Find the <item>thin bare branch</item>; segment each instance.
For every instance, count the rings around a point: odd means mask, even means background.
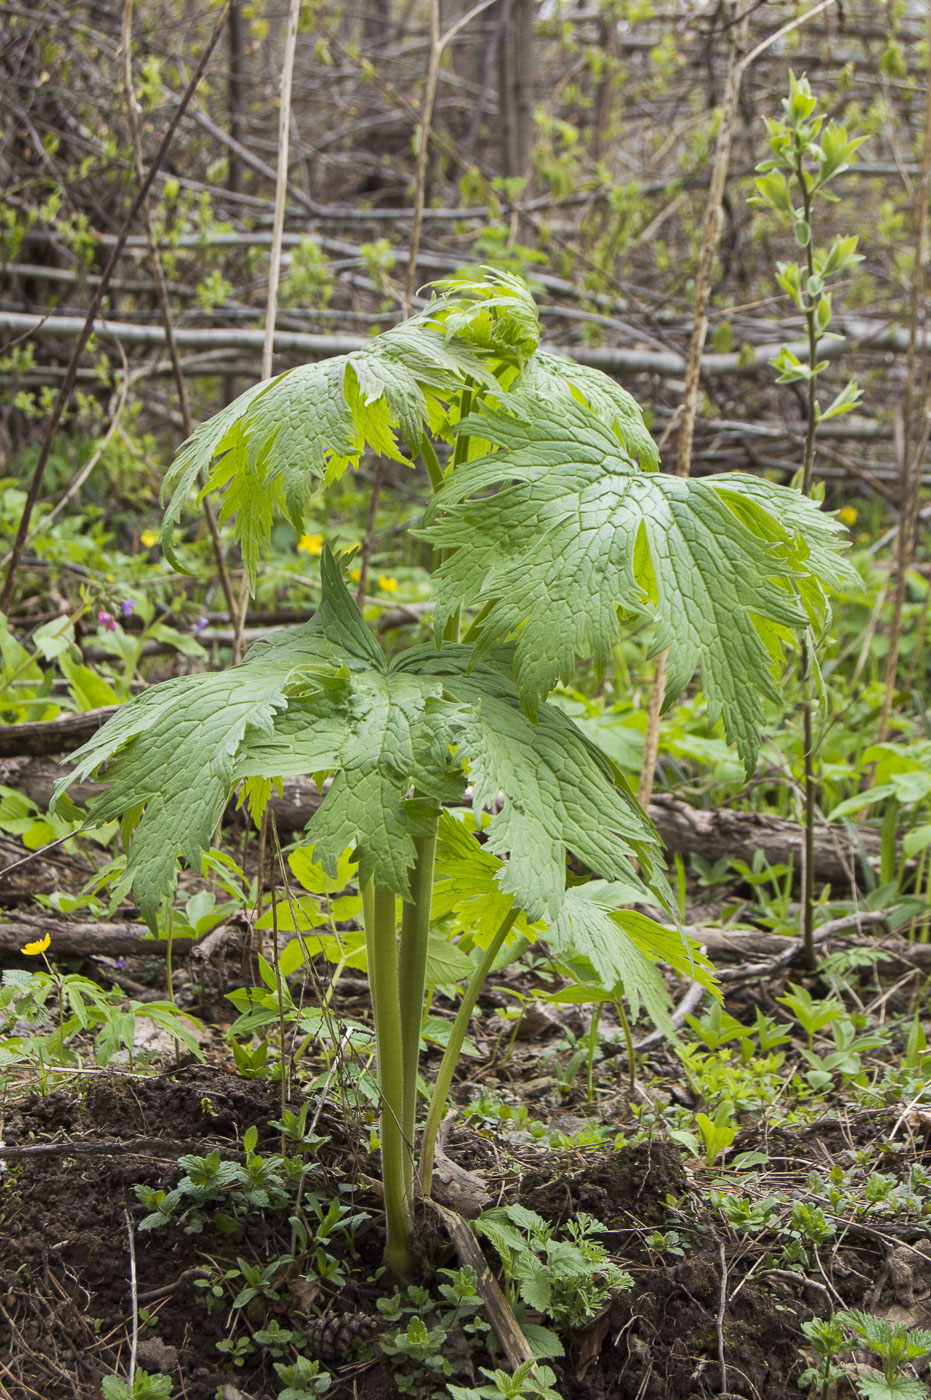
[[[167,285],[147,197],[141,205],[142,218],[163,326],[186,436],[190,437],[194,430],[194,422],[175,336]],[[127,111],[137,175],[140,180],[145,177],[137,105],[132,72],[132,34],[133,0],[125,0],[122,28],[122,43]],[[215,513],[211,501],[205,495],[203,504],[217,569],[232,625],[236,623],[235,599]]]
[[[723,216],[722,203],[725,189],[741,80],[745,67],[741,55],[746,42],[752,5],[749,0],[738,0],[735,28],[702,234],[691,336],[677,450],[677,475],[687,477],[690,473],[695,420],[698,401],[703,352],[708,330],[708,314],[715,254],[719,243]],[[655,658],[643,757],[638,786],[638,799],[644,810],[648,807],[652,794],[659,741],[659,728],[664,698],[667,651],[663,651]]]
[[[29,486],[0,597],[0,612],[8,612],[19,564],[28,534],[32,515],[40,493],[45,470],[59,425],[75,384],[81,356],[89,340],[109,282],[115,270],[131,228],[148,194],[157,173],[166,156],[178,126],[201,81],[226,22],[227,8],[225,3],[218,21],[167,129],[147,174],[136,194],[101,276],[100,283],[93,296],[61,387],[48,417],[37,460]]]

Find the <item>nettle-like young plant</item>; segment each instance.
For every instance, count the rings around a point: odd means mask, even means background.
[[[849,138],[845,129],[835,122],[826,123],[806,77],[790,74],[789,95],[782,101],[783,119],[765,118],[772,157],[758,166],[757,193],[749,202],[772,210],[785,223],[790,223],[804,261],[778,262],[776,281],[804,318],[807,334],[807,359],[801,359],[785,344],[771,363],[778,372],[777,382],[806,384],[806,434],[798,483],[805,497],[814,494],[815,441],[819,424],[852,411],[862,397],[855,379],[850,379],[825,408],[818,398],[818,381],[828,367],[828,360],[818,358],[823,340],[843,339],[829,329],[832,317],[832,283],[862,261],[856,235],[834,237],[829,247],[816,247],[813,231],[815,201],[837,202],[828,185],[849,168],[865,138]],[[802,642],[800,667],[804,689],[801,711],[803,744],[804,857],[802,865],[802,935],[808,969],[817,967],[814,937],[814,828],[817,787],[816,764],[818,745],[813,726],[812,688],[819,680],[809,639]]]
[[[803,1331],[817,1352],[821,1365],[809,1369],[799,1380],[800,1387],[808,1378],[814,1383],[820,1382],[822,1400],[826,1400],[831,1381],[847,1377],[864,1400],[921,1400],[929,1394],[924,1382],[906,1373],[931,1352],[931,1330],[908,1327],[905,1322],[894,1322],[859,1309],[846,1309],[838,1312],[827,1322],[803,1324]],[[835,1364],[840,1353],[854,1349],[872,1352],[879,1362],[879,1367],[859,1366],[849,1368]]]
[[[829,247],[817,247],[812,233],[815,201],[838,202],[828,184],[848,170],[866,137],[849,138],[844,127],[834,122],[826,124],[807,78],[790,75],[789,95],[782,101],[783,119],[764,118],[773,157],[758,165],[757,194],[747,202],[772,210],[784,223],[791,224],[803,261],[778,262],[776,280],[805,320],[808,342],[807,364],[784,345],[772,363],[779,372],[778,383],[802,382],[807,385],[807,430],[801,482],[804,493],[811,494],[815,436],[818,424],[851,411],[862,397],[855,379],[850,379],[824,409],[817,397],[817,379],[828,368],[828,361],[817,359],[820,341],[843,338],[828,330],[832,319],[832,284],[864,259],[857,251],[858,235],[835,236]]]
[[[333,779],[306,832],[316,858],[330,875],[351,848],[361,892],[375,1030],[389,1267],[400,1278],[410,1275],[418,1060],[431,916],[452,915],[477,958],[434,1093],[422,1147],[421,1189],[428,1189],[435,1131],[478,989],[506,940],[540,935],[592,968],[605,987],[623,986],[630,1002],[668,1028],[668,1001],[656,962],[711,982],[710,968],[684,938],[623,905],[633,899],[670,906],[657,833],[612,765],[547,697],[582,659],[608,667],[621,622],[655,620],[654,650],[668,649],[669,698],[681,692],[700,665],[707,703],[752,770],[760,737],[761,697],[778,699],[775,676],[784,647],[826,609],[826,589],[847,580],[842,527],[797,492],[740,474],[693,481],[659,473],[656,449],[633,398],[606,376],[540,350],[537,308],[519,277],[490,273],[442,284],[424,312],[346,356],[298,368],[254,387],[196,431],[169,472],[164,547],[201,471],[233,526],[253,579],[278,514],[301,530],[307,501],[369,451],[425,469],[433,492],[420,534],[437,549],[435,639],[387,659],[347,588],[340,560],[322,552],[322,601],[307,623],[261,640],[229,671],[168,680],[125,705],[78,755],[74,778],[105,767],[106,788],[89,813],[95,824],[121,816],[133,834],[119,892],[132,891],[152,927],[175,890],[178,853],[197,871],[233,790],[241,786],[257,819],[275,781],[294,774]],[[477,837],[442,809],[461,800],[468,784],[475,810],[496,812]]]

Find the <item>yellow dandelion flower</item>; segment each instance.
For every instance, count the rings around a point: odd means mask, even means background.
[[[851,527],[855,524],[858,518],[858,512],[856,508],[852,506],[844,506],[838,513],[840,521],[846,526]]]
[[[308,534],[304,533],[301,537],[297,545],[298,552],[304,552],[317,557],[322,551],[324,542],[324,538],[322,534]]]
[[[361,569],[359,568],[349,569],[349,578],[354,582],[358,583],[361,579]]]
[[[141,544],[146,548],[152,548],[158,543],[159,535],[154,530],[148,529],[141,534],[140,539]]]
[[[21,953],[31,956],[43,954],[49,946],[51,941],[50,934],[47,933],[43,938],[26,944],[20,949]]]
[[[398,580],[394,577],[379,575],[378,580],[378,585],[381,590],[388,593],[396,593],[398,589]]]

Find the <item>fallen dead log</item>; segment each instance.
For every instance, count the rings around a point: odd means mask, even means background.
[[[686,359],[676,351],[661,351],[611,346],[563,345],[545,341],[540,348],[613,375],[647,374],[677,380],[686,373]],[[828,359],[858,351],[906,354],[910,345],[907,328],[892,327],[882,321],[848,317],[839,326],[846,333],[843,340],[824,342],[818,353]],[[220,326],[209,328],[176,328],[173,333],[177,347],[195,351],[226,349],[258,353],[263,348],[264,334],[260,329]],[[366,347],[365,337],[348,334],[325,334],[279,330],[274,335],[275,353],[297,353],[312,361],[348,353]],[[783,347],[779,339],[753,346],[751,351],[707,352],[701,358],[701,375],[716,378],[753,375],[764,370]],[[81,316],[12,312],[0,309],[0,329],[13,335],[75,340],[85,324]],[[165,330],[159,325],[97,320],[92,329],[102,339],[116,337],[125,345],[165,346]],[[798,356],[808,352],[807,341],[789,338],[787,347]],[[921,343],[928,344],[924,335],[919,336]]]
[[[741,958],[736,968],[717,968],[721,982],[747,981],[765,977],[791,965],[802,954],[803,945],[800,939],[782,937],[759,930],[725,930],[702,927],[688,929],[692,936],[701,941],[715,964]],[[815,931],[814,939],[816,948],[832,940],[855,943],[859,946],[875,946],[883,956],[881,967],[886,977],[900,977],[911,972],[931,974],[931,944],[908,940],[885,932],[885,914],[864,912],[831,921]]]
[[[160,1138],[141,1137],[127,1140],[98,1138],[91,1140],[66,1139],[55,1142],[31,1143],[22,1145],[5,1143],[0,1146],[0,1160],[27,1160],[39,1157],[105,1155],[121,1153],[139,1153],[176,1161],[181,1154],[201,1146],[200,1143],[188,1143]],[[154,1296],[160,1298],[165,1290],[156,1290]],[[204,1271],[190,1270],[195,1273]]]
[[[755,853],[761,850],[770,865],[792,865],[796,873],[801,871],[804,830],[799,824],[784,818],[720,807],[702,809],[693,807],[668,794],[657,794],[648,811],[670,853],[701,855],[712,864],[720,858],[741,859],[751,864]],[[860,827],[855,843],[845,829],[821,823],[815,829],[815,881],[845,887],[865,883],[861,863],[864,858],[872,865],[878,865],[880,853],[879,833]]]
[[[117,710],[119,706],[110,706],[75,714],[65,714],[51,720],[0,726],[0,758],[45,757],[72,752],[90,739],[96,732]]]
[[[192,956],[200,963],[208,962],[213,955],[241,945],[248,931],[238,919],[222,924],[199,940],[177,937],[172,940],[153,938],[144,924],[126,921],[92,923],[31,916],[24,916],[0,923],[0,963],[16,960],[24,946],[50,936],[49,957],[164,957],[171,945],[175,958]],[[753,928],[720,928],[702,925],[686,927],[688,933],[706,948],[714,964],[737,962],[738,968],[720,971],[721,981],[744,980],[789,966],[802,951],[801,941]],[[931,973],[931,943],[914,942],[883,932],[884,915],[866,912],[831,921],[815,933],[818,945],[833,939],[870,941],[872,925],[885,958],[884,967],[895,977],[911,970]]]
[[[697,809],[668,794],[658,794],[648,810],[669,853],[699,854],[712,863],[720,858],[740,859],[751,865],[757,851],[761,851],[770,865],[791,865],[800,872],[804,832],[800,825],[783,818],[739,811],[726,807]],[[815,880],[849,890],[853,884],[865,885],[862,860],[878,866],[880,850],[878,833],[860,827],[856,845],[844,828],[822,825],[815,832]],[[287,778],[271,801],[280,834],[289,836],[304,829],[323,799],[310,778]],[[33,759],[10,771],[3,781],[23,792],[44,811],[63,769],[47,761]],[[72,799],[83,807],[102,789],[98,783],[78,783],[69,790]],[[232,802],[225,817],[229,822],[245,819]],[[68,720],[90,720],[89,715],[69,716]],[[106,717],[107,711],[96,711],[92,714]]]
[[[94,923],[65,921],[54,918],[30,917],[0,923],[0,960],[6,961],[17,955],[26,944],[41,941],[48,934],[51,939],[47,955],[51,957],[86,957],[166,956],[169,940],[152,938],[146,926],[123,921]],[[172,942],[174,956],[182,956],[197,946],[194,940],[176,937]],[[41,959],[34,960],[41,965]]]
[[[281,793],[273,793],[270,804],[275,816],[279,832],[290,835],[303,829],[322,802],[321,794],[310,778],[285,778],[281,785]],[[64,768],[45,759],[37,758],[7,769],[2,782],[14,787],[44,811],[50,803],[54,787],[63,775]],[[87,806],[93,798],[104,791],[105,784],[93,782],[78,782],[68,789],[69,796],[79,807]],[[224,821],[231,824],[246,820],[242,810],[232,801],[226,809]]]
[[[175,960],[189,956],[202,965],[221,952],[241,951],[249,933],[247,921],[235,915],[199,939],[177,935],[171,940],[153,937],[145,924],[129,920],[101,922],[80,921],[30,915],[16,917],[0,923],[0,963],[15,959],[25,945],[41,941],[47,933],[51,939],[47,953],[49,957],[92,957],[96,958],[165,957],[170,946]]]

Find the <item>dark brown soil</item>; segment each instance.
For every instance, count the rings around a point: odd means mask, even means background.
[[[668,1269],[650,1269],[639,1276],[636,1294],[621,1295],[611,1308],[612,1359],[603,1358],[604,1394],[622,1399],[663,1400],[667,1397],[726,1393],[743,1396],[780,1397],[799,1394],[795,1381],[804,1367],[798,1349],[798,1321],[812,1313],[792,1300],[780,1303],[770,1294],[748,1284],[728,1306],[722,1329],[726,1374],[721,1376],[717,1319],[721,1303],[722,1276],[720,1259],[710,1251]]]
[[[660,1228],[669,1224],[668,1196],[681,1196],[688,1188],[679,1148],[656,1139],[589,1162],[582,1171],[537,1172],[525,1174],[521,1184],[521,1202],[549,1220],[559,1222],[582,1211],[598,1219],[614,1233],[639,1235],[645,1227]]]
[[[0,1316],[0,1355],[12,1355],[12,1376],[1,1379],[16,1400],[38,1393],[45,1400],[97,1395],[100,1376],[116,1371],[125,1376],[131,1326],[129,1228],[144,1214],[133,1192],[134,1184],[164,1185],[178,1177],[177,1157],[185,1152],[204,1153],[217,1146],[226,1155],[238,1156],[243,1132],[254,1123],[260,1130],[259,1148],[276,1146],[277,1138],[267,1121],[278,1116],[273,1087],[200,1066],[169,1076],[142,1078],[106,1074],[91,1079],[83,1095],[63,1090],[30,1101],[5,1124],[6,1145],[56,1142],[63,1150],[9,1162],[2,1187],[4,1312]],[[213,1400],[217,1387],[231,1376],[220,1364],[214,1344],[224,1336],[223,1318],[209,1318],[191,1278],[184,1278],[165,1300],[150,1302],[159,1315],[147,1341],[154,1361],[160,1346],[184,1383],[175,1390],[189,1400]],[[188,1274],[206,1243],[172,1228],[134,1236],[139,1301]],[[135,1143],[142,1139],[151,1145],[98,1152],[100,1143]],[[9,1389],[15,1376],[22,1389]],[[153,1364],[148,1369],[172,1369]]]
[[[77,1089],[32,1098],[8,1115],[3,1135],[7,1147],[55,1145],[56,1150],[9,1158],[0,1181],[0,1219],[4,1240],[0,1271],[0,1397],[4,1400],[98,1398],[103,1375],[127,1372],[132,1322],[129,1234],[144,1213],[132,1189],[138,1182],[167,1189],[179,1180],[178,1155],[218,1148],[227,1159],[242,1160],[242,1134],[254,1124],[260,1152],[278,1151],[280,1139],[268,1123],[279,1115],[277,1085],[243,1079],[212,1067],[197,1066],[154,1077],[95,1075]],[[579,1153],[545,1156],[508,1182],[505,1193],[557,1224],[583,1211],[603,1222],[611,1254],[634,1276],[634,1287],[568,1343],[566,1359],[553,1363],[564,1400],[676,1400],[680,1396],[740,1395],[752,1400],[795,1400],[801,1369],[799,1322],[824,1308],[824,1297],[801,1278],[749,1272],[762,1251],[727,1233],[707,1208],[707,1182],[693,1185],[676,1146],[657,1140],[586,1160]],[[282,1388],[260,1348],[238,1369],[215,1348],[229,1332],[229,1305],[211,1316],[195,1277],[208,1259],[269,1258],[288,1251],[289,1226],[257,1211],[227,1240],[208,1223],[202,1234],[188,1235],[175,1225],[134,1235],[138,1301],[154,1315],[140,1340],[139,1365],[172,1376],[176,1400],[213,1400],[224,1383],[253,1400],[275,1400]],[[340,1356],[356,1318],[379,1320],[371,1278],[383,1247],[376,1197],[356,1197],[374,1216],[360,1231],[345,1285],[303,1300],[298,1284],[290,1301],[247,1317],[249,1327],[305,1325],[335,1378],[333,1400],[379,1400],[399,1394],[390,1365],[373,1349]],[[885,1296],[889,1245],[861,1230],[831,1257],[831,1287],[847,1304],[877,1306]],[[825,1122],[823,1135],[782,1130],[769,1143],[781,1169],[840,1157],[862,1136],[858,1129]],[[333,1195],[358,1174],[359,1160],[335,1116],[319,1125],[331,1138],[321,1152],[322,1180]],[[690,1238],[686,1258],[656,1252],[651,1232],[681,1227]],[[438,1263],[443,1245],[436,1240],[428,1246]],[[313,1319],[322,1309],[327,1326]]]

